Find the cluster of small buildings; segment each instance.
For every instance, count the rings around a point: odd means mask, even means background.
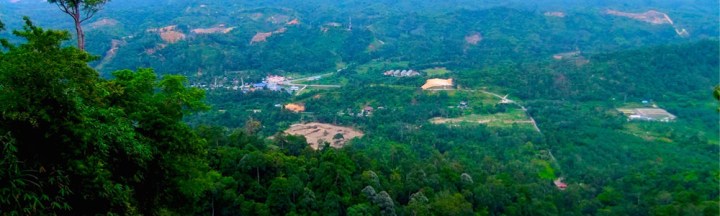
[[[420,73],[416,71],[411,69],[412,70],[390,70],[386,71],[383,73],[385,76],[402,77],[408,77],[419,76],[420,74]]]
[[[636,108],[634,109],[617,109],[621,112],[628,116],[628,121],[636,120],[647,121],[670,122],[675,120],[676,116],[670,113],[663,109],[657,108]]]
[[[448,106],[448,108],[452,109],[457,108],[462,110],[467,109],[469,108],[468,103],[467,101],[462,101],[456,106]]]
[[[346,115],[357,117],[368,117],[372,116],[372,115],[375,110],[375,108],[371,106],[365,106],[359,110],[356,112],[355,112],[351,109],[347,108],[346,112],[338,112],[338,115],[342,116],[348,114]],[[381,106],[376,108],[379,110],[383,110],[386,108]]]
[[[206,90],[228,90],[241,91],[245,93],[257,91],[262,90],[279,91],[284,90],[291,92],[299,90],[299,86],[293,86],[285,87],[281,85],[286,85],[287,78],[282,76],[269,75],[260,82],[254,83],[246,83],[241,79],[234,79],[230,82],[228,77],[216,77],[211,84],[199,83],[193,84],[190,86],[200,88]]]

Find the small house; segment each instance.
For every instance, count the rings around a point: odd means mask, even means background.
[[[562,182],[564,178],[559,178],[555,180],[554,179],[554,183],[556,187],[560,190],[565,190],[567,188],[567,184],[563,182]]]

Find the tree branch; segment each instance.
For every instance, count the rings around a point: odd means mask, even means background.
[[[81,23],[91,18],[96,14],[97,10],[89,9],[87,10],[86,11],[86,12],[84,16],[86,17],[81,20],[80,19],[80,23]]]
[[[61,11],[67,14],[72,16],[72,15],[68,9],[67,5],[62,1],[57,1],[56,4]]]

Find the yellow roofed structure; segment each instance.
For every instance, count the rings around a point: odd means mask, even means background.
[[[434,78],[436,79],[428,79],[424,85],[420,87],[424,90],[425,90],[433,88],[441,88],[452,87],[453,85],[453,79],[440,79]]]

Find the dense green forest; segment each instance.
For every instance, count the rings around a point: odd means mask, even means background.
[[[108,27],[87,27],[88,52],[75,48],[70,32],[40,28],[68,29],[70,21],[38,16],[39,25],[26,17],[22,22],[9,18],[32,10],[24,9],[30,2],[6,3],[15,10],[0,13],[0,62],[0,215],[716,215],[720,214],[720,122],[717,86],[720,79],[720,50],[717,23],[706,25],[707,9],[674,1],[637,3],[551,0],[540,6],[516,1],[489,1],[483,6],[460,0],[456,4],[419,1],[350,1],[330,4],[325,0],[264,2],[132,1],[124,5],[111,2],[95,20],[112,19],[119,23]],[[670,25],[654,25],[601,13],[606,7],[629,10],[653,6],[667,11],[692,34],[682,37]],[[363,136],[347,140],[339,133],[315,147],[309,137],[286,132],[295,124],[313,122],[347,127],[361,131]],[[269,74],[308,79],[293,82],[300,90],[208,88],[204,84],[241,82],[256,83]],[[677,117],[670,122],[630,120],[621,110],[662,108]],[[419,88],[430,78],[454,79],[453,88],[429,90]],[[167,42],[153,29],[171,26],[186,37],[174,43]],[[224,35],[192,33],[193,29],[215,27],[236,27]],[[385,76],[385,70],[416,69],[420,75],[403,77]],[[278,32],[262,42],[250,42],[258,32]],[[566,17],[546,16],[545,11],[565,10]],[[289,104],[303,104],[302,113],[283,108]],[[33,13],[60,13],[40,8]],[[697,0],[697,5],[718,5]],[[353,29],[344,24],[352,19]]]

